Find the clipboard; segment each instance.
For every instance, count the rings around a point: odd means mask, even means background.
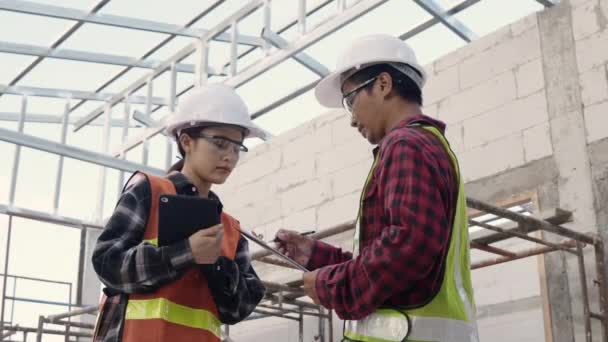
[[[186,239],[201,229],[209,228],[221,222],[221,209],[218,201],[210,199],[196,196],[176,195],[161,195],[159,201],[158,246],[166,246]]]

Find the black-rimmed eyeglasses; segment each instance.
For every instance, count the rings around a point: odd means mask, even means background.
[[[342,104],[345,110],[352,115],[353,111],[354,99],[355,101],[356,96],[359,92],[361,90],[373,83],[379,77],[377,76],[374,77],[370,79],[369,79],[353,89],[347,93],[343,95],[342,102]]]

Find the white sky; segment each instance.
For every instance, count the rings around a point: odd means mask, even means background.
[[[14,218],[9,273],[76,283],[79,238],[79,230],[24,219]],[[402,34],[431,17],[411,1],[392,0],[304,51],[331,69],[338,54],[354,37],[374,33]],[[139,57],[164,39],[167,35],[91,24],[86,24],[62,44],[62,48],[135,57]],[[50,59],[45,59],[17,85],[92,91],[119,72],[123,67]],[[15,206],[46,212],[52,212],[55,181],[58,156],[22,148],[17,184]],[[64,168],[59,214],[93,221],[97,196],[98,166],[66,158]],[[253,112],[316,79],[316,75],[292,60],[288,60],[238,89]],[[135,0],[113,0],[99,13],[128,16],[180,25],[204,10],[210,1],[189,0],[161,1]],[[456,16],[473,31],[481,36],[542,8],[535,0],[483,0]],[[0,41],[45,46],[57,39],[74,22],[0,11]],[[263,116],[256,122],[277,135],[323,113],[311,91]],[[415,48],[422,65],[428,63],[466,44],[444,26],[437,25],[407,41]],[[19,281],[17,296],[47,300],[67,301],[67,286],[42,285],[29,281]],[[17,302],[13,322],[28,326],[36,326],[38,315],[67,311],[61,307]],[[0,155],[5,156],[0,168],[0,204],[7,204],[15,145],[0,141]],[[7,84],[35,58],[0,53],[0,84]],[[69,130],[67,144],[101,152],[101,128],[89,126],[76,133]],[[66,100],[29,97],[27,113],[61,116]],[[276,30],[295,18],[295,0],[273,0],[272,28]],[[195,24],[196,28],[211,28],[246,2],[241,0],[228,0],[212,13]],[[55,141],[60,140],[60,125],[25,123],[25,133]],[[160,168],[165,166],[165,138],[160,135],[151,140],[150,165]],[[118,172],[110,170],[108,174],[104,215],[109,215],[115,203],[118,189]],[[259,35],[262,27],[260,10],[239,23],[239,34]],[[117,92],[147,73],[149,69],[133,69],[103,92]],[[213,42],[210,49],[210,65],[219,65],[229,60],[229,44]],[[179,37],[152,55],[153,59],[164,60],[193,40]],[[37,0],[36,2],[88,10],[96,3],[90,0]],[[0,113],[19,113],[21,104],[20,96],[4,95],[0,99]],[[8,216],[0,215],[0,273],[3,269]],[[154,96],[166,97],[169,91],[168,74],[154,81]],[[310,18],[309,27],[318,24],[336,8],[331,4]],[[79,118],[99,106],[100,102],[88,102],[70,115]],[[193,74],[178,74],[178,91],[193,82]],[[110,145],[117,148],[121,140],[121,128],[113,128]],[[142,162],[142,149],[138,147],[128,154],[129,161]],[[239,63],[239,70],[256,61],[262,54],[257,52]],[[113,118],[123,118],[123,105],[117,105],[113,111]],[[294,39],[298,34],[295,27],[281,35],[287,39]],[[447,9],[460,2],[453,0],[437,0]],[[17,123],[0,121],[0,127],[16,130]],[[167,110],[160,110],[153,116],[157,119],[166,114]],[[312,8],[320,0],[308,0],[308,8]],[[130,129],[129,136],[135,136],[141,129]],[[132,105],[132,109],[144,110],[143,106]],[[193,56],[182,62],[193,64]],[[11,318],[9,301],[6,316]],[[146,95],[145,87],[136,94]],[[11,279],[7,290],[13,291]]]

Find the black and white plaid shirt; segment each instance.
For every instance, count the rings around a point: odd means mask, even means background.
[[[168,246],[159,247],[142,241],[151,204],[151,192],[149,182],[143,178],[125,190],[97,242],[92,259],[94,268],[105,287],[104,291],[108,297],[98,324],[98,337],[95,342],[121,341],[121,330],[127,302],[127,294],[136,293],[147,293],[178,278],[188,269],[196,266],[187,240]],[[234,324],[244,319],[253,311],[264,295],[265,289],[250,263],[247,240],[242,237],[239,241],[234,261],[221,256],[216,263],[203,269],[207,277],[209,287],[217,305],[221,322],[228,324]],[[168,176],[175,186],[178,194],[196,196],[198,192],[195,186],[181,173],[175,172]],[[209,197],[219,201],[218,197],[210,192]]]

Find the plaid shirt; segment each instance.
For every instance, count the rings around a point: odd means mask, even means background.
[[[443,123],[426,116],[421,115],[404,120],[388,134],[373,152],[379,159],[362,199],[360,255],[353,259],[352,254],[319,241],[315,243],[308,267],[312,269],[320,268],[316,282],[316,290],[322,305],[335,310],[340,318],[356,320],[366,317],[380,307],[393,307],[408,308],[421,306],[430,301],[439,290],[443,279],[444,263],[456,206],[458,187],[455,169],[449,155],[440,141],[431,133],[419,127],[406,127],[414,123],[434,126],[443,132],[446,127]]]
[[[127,188],[119,200],[114,212],[97,242],[92,259],[94,268],[105,287],[104,291],[108,297],[104,306],[103,315],[99,317],[97,341],[121,341],[121,329],[127,302],[127,294],[150,292],[179,278],[188,268],[201,266],[196,265],[187,240],[168,246],[158,247],[142,241],[151,204],[151,192],[148,180],[142,180]],[[265,289],[250,263],[247,241],[242,236],[238,243],[236,255],[234,261],[222,256],[214,265],[204,265],[203,269],[223,323],[233,324],[246,318],[255,308],[264,295]],[[178,194],[194,196],[199,195],[196,187],[181,173],[175,172],[168,176],[175,186]],[[209,197],[219,201],[218,197],[210,192]]]

